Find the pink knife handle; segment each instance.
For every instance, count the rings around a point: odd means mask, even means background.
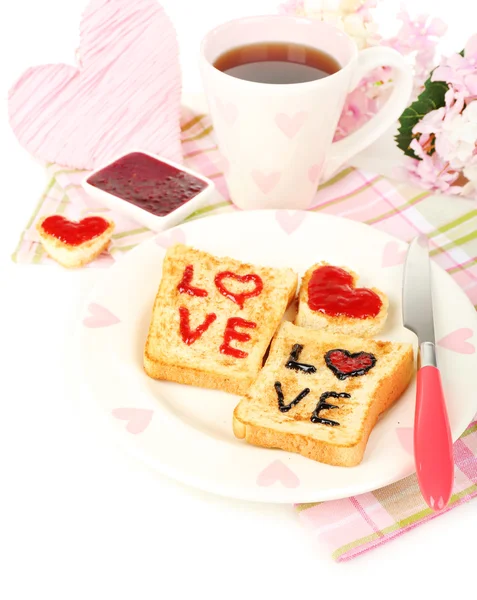
[[[454,476],[454,464],[451,434],[439,369],[435,366],[428,365],[420,368],[417,374],[417,390],[414,435],[414,449],[417,474],[421,492],[428,506],[435,510],[441,510],[446,506],[451,496]]]

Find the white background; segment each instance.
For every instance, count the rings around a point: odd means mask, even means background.
[[[474,568],[477,554],[477,501],[469,503],[348,564],[337,564],[300,524],[292,506],[269,506],[226,500],[190,489],[149,471],[114,445],[89,402],[75,403],[63,370],[71,326],[84,296],[101,273],[93,270],[70,273],[57,268],[17,266],[9,259],[44,184],[44,172],[21,149],[8,128],[4,108],[0,136],[2,165],[0,259],[1,378],[0,445],[1,480],[0,485],[0,597],[6,600],[45,597],[52,599],[108,599],[191,598],[203,593],[208,598],[310,598],[399,597],[405,594],[412,598],[465,594],[475,598]],[[78,22],[86,0],[6,0],[0,7],[1,79],[3,104],[9,86],[29,65],[52,62],[72,62],[78,39]],[[231,17],[274,12],[278,2],[269,0],[203,1],[162,0],[178,31],[186,92],[200,93],[196,53],[201,36],[211,27]],[[460,49],[477,24],[468,0],[440,3],[412,0],[413,11],[427,6],[451,25],[444,50]],[[384,0],[382,12],[392,30],[393,1]],[[357,161],[370,166],[379,144]]]

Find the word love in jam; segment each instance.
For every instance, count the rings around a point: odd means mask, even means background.
[[[366,352],[351,353],[342,349],[331,349],[324,354],[323,359],[325,364],[340,381],[350,377],[359,377],[364,375],[375,366],[377,360],[375,356]],[[350,399],[350,394],[346,392],[327,391],[322,393],[310,418],[311,422],[333,427],[340,426],[339,422],[331,419],[323,418],[320,411],[338,409],[339,407],[328,402],[328,398],[345,399]],[[317,367],[312,364],[300,362],[299,357],[305,347],[300,344],[294,344],[285,365],[287,369],[311,375],[317,372]],[[309,387],[304,388],[292,401],[286,402],[280,381],[276,381],[274,385],[278,400],[278,409],[283,413],[287,413],[304,399],[311,391]]]
[[[252,273],[241,276],[230,271],[222,271],[215,276],[214,283],[219,293],[243,309],[246,300],[259,295],[263,289],[262,279],[257,275]],[[248,342],[251,338],[250,334],[238,330],[238,328],[255,329],[257,324],[239,317],[230,317],[227,321],[223,336],[223,342],[219,349],[221,353],[238,358],[246,358],[249,353],[231,346],[231,341]],[[179,306],[180,332],[184,344],[191,345],[201,337],[218,317],[215,313],[208,313],[203,322],[194,329],[191,328],[190,321],[191,314],[188,308]],[[179,293],[197,297],[208,297],[208,291],[193,285],[194,269],[193,265],[187,265],[184,270],[183,276],[177,287]],[[228,278],[246,284],[251,282],[255,285],[251,290],[240,292],[234,292],[227,288],[225,282]]]

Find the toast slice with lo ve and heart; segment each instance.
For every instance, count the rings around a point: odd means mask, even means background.
[[[297,286],[297,274],[290,269],[281,269],[248,264],[228,257],[219,257],[179,243],[168,249],[163,262],[162,277],[154,304],[144,354],[144,367],[147,374],[154,378],[241,394],[245,393],[256,377],[263,364],[263,358],[289,304],[294,299]]]
[[[413,350],[411,344],[357,338],[302,328],[285,321],[281,326],[272,343],[267,361],[253,385],[235,408],[233,422],[235,436],[255,445],[298,453],[311,459],[332,465],[353,466],[361,463],[369,436],[380,415],[397,401],[408,385],[414,371]]]
[[[388,298],[383,292],[375,288],[357,288],[358,275],[348,268],[332,266],[325,262],[321,262],[314,265],[307,270],[300,285],[298,311],[295,321],[295,325],[316,329],[325,329],[331,333],[338,333],[361,337],[372,337],[381,331],[386,321],[388,309]]]

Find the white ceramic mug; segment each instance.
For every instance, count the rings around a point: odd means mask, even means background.
[[[396,121],[408,103],[412,87],[412,73],[400,53],[386,47],[375,47],[359,52],[353,40],[339,29],[317,20],[278,15],[239,19],[225,23],[208,33],[201,45],[200,68],[218,145],[224,160],[224,172],[232,201],[241,209],[274,208],[305,209],[310,207],[319,182],[329,178],[346,161],[372,143]],[[236,47],[259,42],[289,42],[310,46],[333,56],[341,66],[340,70],[321,79],[303,83],[289,84],[256,83],[231,76],[215,68],[213,64],[222,53]],[[337,142],[332,141],[347,94],[373,69],[382,66],[393,67],[393,90],[382,110],[356,132]]]

